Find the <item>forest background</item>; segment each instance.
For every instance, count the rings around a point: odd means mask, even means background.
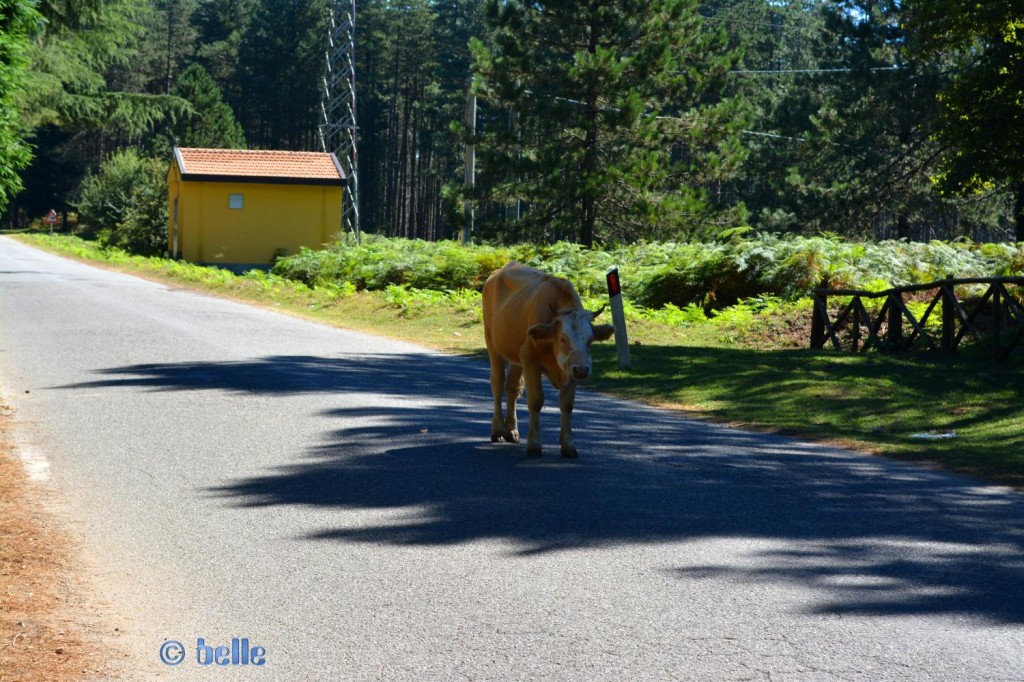
[[[434,240],[458,236],[467,199],[475,206],[474,238],[500,242],[703,240],[740,225],[769,233],[834,234],[853,239],[1024,241],[1024,169],[1022,163],[1024,4],[910,0],[607,0],[534,3],[488,0],[358,1],[356,57],[361,221],[366,232]],[[316,150],[331,2],[315,0],[0,0],[0,210],[7,227],[18,227],[55,209],[133,228],[160,223],[161,199],[157,191],[174,145]],[[463,185],[463,148],[472,140],[479,151],[478,184],[470,194]],[[463,125],[469,83],[480,97],[476,132]],[[107,205],[118,182],[132,210],[110,213]],[[148,199],[137,192],[140,173],[156,188]]]

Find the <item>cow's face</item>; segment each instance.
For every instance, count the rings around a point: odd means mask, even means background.
[[[543,344],[551,344],[555,359],[564,376],[568,379],[582,381],[588,378],[592,370],[591,345],[595,340],[606,340],[614,334],[614,328],[608,324],[594,325],[593,320],[600,312],[592,312],[582,309],[571,309],[557,311],[551,323],[532,325],[528,331],[530,337],[536,342]]]

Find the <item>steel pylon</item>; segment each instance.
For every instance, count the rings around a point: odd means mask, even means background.
[[[356,9],[355,0],[336,0],[331,11],[321,107],[322,113],[319,134],[322,151],[335,153],[347,178],[347,184],[343,205],[343,228],[352,231],[358,241],[360,233],[357,136],[355,62],[355,31]]]

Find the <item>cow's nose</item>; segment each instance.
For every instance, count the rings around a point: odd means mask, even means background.
[[[587,366],[574,365],[571,369],[571,372],[574,379],[579,380],[585,380],[589,376],[590,370]]]

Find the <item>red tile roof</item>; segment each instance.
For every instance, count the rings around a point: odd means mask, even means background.
[[[344,183],[344,174],[333,153],[260,150],[244,150],[185,148],[174,148],[175,159],[183,179],[192,180],[257,182],[340,185]]]

